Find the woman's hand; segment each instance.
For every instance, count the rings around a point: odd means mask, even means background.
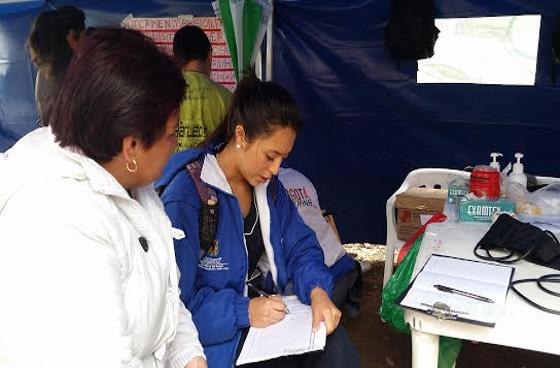
[[[321,288],[316,287],[311,291],[311,303],[313,322],[313,332],[317,331],[319,328],[320,322],[325,322],[327,335],[331,334],[336,328],[340,322],[341,312],[332,302],[326,292]]]
[[[284,317],[285,313],[285,305],[280,296],[263,297],[261,296],[250,300],[249,305],[249,321],[251,327],[263,328],[281,321]]]
[[[207,368],[207,360],[200,356],[197,356],[190,360],[185,367],[186,368]]]

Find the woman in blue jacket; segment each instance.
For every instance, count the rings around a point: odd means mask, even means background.
[[[184,151],[173,156],[156,186],[164,189],[162,199],[167,213],[177,231],[175,245],[177,261],[181,273],[180,286],[183,301],[191,312],[207,356],[209,367],[233,367],[241,339],[249,326],[265,327],[280,321],[286,312],[282,298],[275,296],[270,298],[260,297],[247,288],[247,281],[261,274],[261,287],[273,294],[295,293],[301,302],[311,305],[314,329],[323,321],[330,336],[324,353],[284,358],[280,358],[282,364],[314,366],[358,366],[358,358],[354,348],[338,325],[341,313],[330,299],[332,281],[315,234],[303,221],[276,177],[281,163],[290,153],[298,131],[301,125],[294,100],[283,88],[272,82],[261,82],[252,74],[239,83],[230,108],[223,122],[208,139],[205,147]],[[214,195],[217,199],[218,212],[215,239],[209,249],[201,246],[200,222],[209,207],[216,203]],[[264,367],[279,364],[277,359],[265,363]],[[212,234],[211,226],[202,227]],[[205,203],[201,212],[202,197]]]

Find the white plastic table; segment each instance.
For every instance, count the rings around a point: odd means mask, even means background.
[[[432,316],[405,308],[405,319],[411,327],[412,349],[412,368],[436,368],[438,361],[439,336],[446,336],[526,349],[560,355],[560,343],[558,337],[560,329],[560,316],[543,312],[529,305],[510,290],[507,296],[504,313],[493,328],[474,325],[469,323],[445,320],[438,320]],[[449,222],[432,224],[426,230],[416,261],[413,277],[417,274],[428,259],[434,253],[470,259],[477,259],[473,253],[474,247],[489,228],[490,224],[466,223]],[[532,278],[551,273],[560,273],[556,270],[522,261],[513,265],[515,269],[513,280],[524,278]],[[549,307],[560,309],[560,301],[538,290],[534,283],[518,285],[518,289],[532,300]]]

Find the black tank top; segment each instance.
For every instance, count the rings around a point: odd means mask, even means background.
[[[251,206],[249,212],[244,220],[244,233],[248,256],[248,277],[251,277],[257,266],[257,264],[264,252],[264,245],[260,225],[260,217],[256,205],[256,201],[254,191],[253,192]]]

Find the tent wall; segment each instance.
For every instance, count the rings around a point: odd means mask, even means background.
[[[206,0],[175,1],[161,0],[125,1],[121,0],[101,1],[82,0],[58,1],[33,1],[26,3],[0,4],[0,152],[6,150],[20,137],[31,130],[36,128],[38,117],[34,100],[35,71],[30,61],[29,56],[25,48],[25,42],[33,21],[40,11],[47,10],[63,5],[74,5],[84,10],[86,14],[86,21],[88,26],[110,25],[119,25],[123,18],[130,14],[139,17],[145,16],[156,17],[176,16],[182,14],[194,14],[198,16],[215,16],[210,3]]]
[[[398,65],[383,51],[384,33],[390,6],[389,1],[281,1],[276,5],[274,77],[294,93],[301,108],[305,127],[297,142],[289,164],[307,174],[318,187],[322,203],[335,213],[343,241],[385,241],[385,201],[400,184],[408,172],[418,167],[443,167],[461,169],[467,166],[489,162],[489,153],[495,151],[504,153],[506,159],[513,159],[513,153],[518,151],[526,153],[525,166],[528,172],[560,177],[558,158],[560,86],[550,83],[551,54],[550,35],[555,15],[560,12],[560,3],[556,0],[435,0],[436,17],[460,17],[529,14],[542,14],[542,20],[536,83],[534,87],[447,84],[417,85],[415,79],[417,66],[415,62]]]
[[[543,175],[560,176],[556,141],[560,138],[557,113],[560,105],[559,86],[550,82],[551,51],[550,34],[555,15],[560,13],[558,0],[434,0],[438,17],[458,17],[526,14],[542,14],[542,20],[536,83],[534,87],[463,85],[416,85],[416,63],[404,63],[398,67],[383,50],[383,37],[390,6],[390,0],[306,0],[276,0],[274,32],[274,78],[293,93],[299,103],[305,126],[288,163],[308,175],[317,186],[323,204],[335,213],[344,241],[383,241],[385,236],[385,201],[411,170],[418,167],[441,167],[458,168],[488,162],[488,152],[500,151],[510,159],[517,150],[526,153],[526,170]],[[171,16],[190,13],[200,16],[213,15],[209,1],[150,0],[140,1],[52,1],[41,7],[4,14],[0,9],[0,151],[5,150],[19,137],[35,127],[36,115],[33,98],[34,72],[23,45],[32,21],[40,9],[71,3],[85,9],[89,25],[116,24],[129,13],[139,16]]]
[[[36,122],[37,116],[34,99],[34,84],[35,74],[24,45],[32,22],[37,13],[37,8],[12,12],[0,12],[0,152],[12,145],[15,140],[37,126]]]

